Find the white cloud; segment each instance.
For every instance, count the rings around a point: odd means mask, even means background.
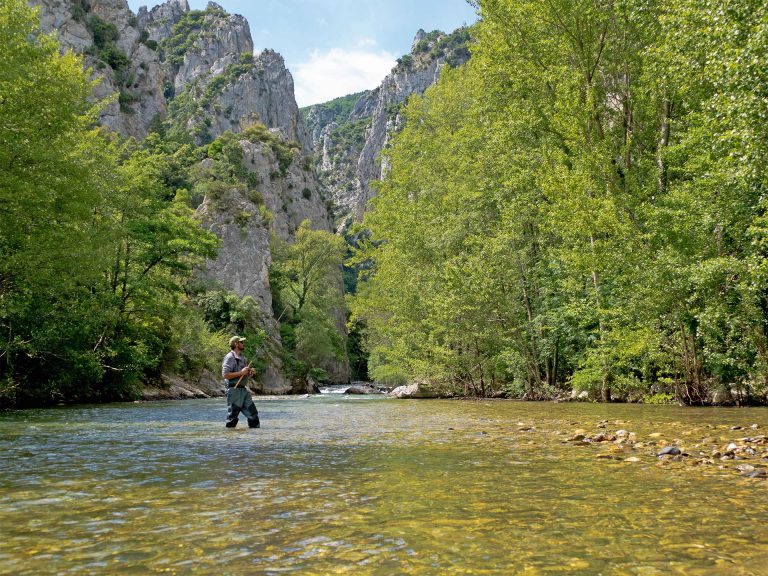
[[[395,64],[397,57],[386,51],[373,52],[359,48],[351,50],[333,48],[325,52],[313,51],[309,60],[298,64],[295,69],[294,75],[296,99],[299,107],[325,102],[341,96],[377,87]]]

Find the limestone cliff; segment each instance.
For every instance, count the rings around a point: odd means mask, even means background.
[[[372,194],[369,182],[381,178],[386,170],[386,147],[391,136],[401,128],[400,108],[411,94],[423,94],[428,87],[436,83],[443,66],[459,66],[468,60],[470,39],[467,28],[461,28],[450,34],[434,31],[428,34],[419,29],[414,39],[411,53],[400,58],[397,65],[377,89],[359,94],[351,106],[342,98],[329,103],[310,107],[304,110],[316,152],[315,162],[322,181],[327,187],[337,207],[336,217],[343,220],[348,214],[361,221],[367,203]]]
[[[306,122],[315,151],[315,167],[325,191],[331,198],[336,210],[335,218],[340,219],[354,210],[354,200],[357,196],[358,182],[356,177],[357,163],[365,142],[366,133],[371,121],[373,106],[367,106],[363,103],[375,103],[375,99],[370,96],[378,93],[368,91],[339,98],[324,104],[312,106],[304,110]]]
[[[70,49],[84,56],[86,63],[102,81],[95,90],[94,98],[101,99],[114,94],[118,96],[101,112],[100,123],[120,133],[141,138],[147,134],[151,124],[165,113],[166,101],[163,92],[165,69],[155,48],[140,32],[136,16],[130,11],[126,0],[32,0],[31,4],[40,6],[42,28],[47,31],[56,30],[63,49]]]
[[[216,260],[207,263],[203,274],[242,297],[251,296],[262,311],[264,327],[272,337],[272,359],[263,380],[264,392],[285,392],[291,388],[282,373],[278,357],[279,331],[272,315],[272,300],[268,272],[271,261],[269,239],[272,232],[289,241],[303,219],[310,219],[314,228],[332,231],[333,222],[311,161],[311,141],[295,101],[293,80],[281,56],[270,49],[254,55],[248,22],[239,15],[231,15],[211,1],[205,10],[191,10],[186,0],[170,0],[150,10],[144,7],[134,16],[125,0],[31,0],[40,7],[43,30],[56,30],[63,50],[70,49],[84,56],[86,65],[102,80],[93,97],[100,99],[112,95],[113,101],[104,108],[99,122],[120,134],[141,139],[156,128],[167,132],[178,141],[188,141],[204,146],[226,132],[241,133],[252,127],[267,131],[260,141],[241,140],[244,166],[254,187],[246,192],[235,187],[227,193],[227,201],[206,197],[198,209],[202,224],[222,238],[222,247]],[[331,372],[341,382],[349,379],[349,370],[343,362]]]

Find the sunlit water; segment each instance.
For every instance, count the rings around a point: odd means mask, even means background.
[[[381,574],[593,574],[630,575],[768,574],[768,481],[743,478],[733,468],[693,467],[679,461],[660,466],[653,447],[636,451],[641,462],[597,459],[602,447],[562,443],[577,427],[592,430],[604,419],[609,431],[621,428],[636,432],[639,440],[655,431],[682,441],[713,434],[724,441],[740,434],[729,427],[758,425],[761,434],[768,432],[768,412],[764,409],[682,409],[677,407],[462,401],[411,401],[329,394],[306,398],[257,398],[263,428],[224,429],[224,399],[65,408],[0,414],[0,572],[7,574]]]

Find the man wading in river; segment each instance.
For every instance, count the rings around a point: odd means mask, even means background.
[[[229,342],[231,351],[224,357],[222,365],[222,374],[228,388],[226,393],[228,408],[226,427],[233,428],[237,425],[240,411],[246,416],[249,428],[260,428],[260,423],[257,410],[252,400],[250,391],[247,386],[249,376],[255,371],[246,363],[246,359],[242,353],[244,348],[244,338],[234,335]]]

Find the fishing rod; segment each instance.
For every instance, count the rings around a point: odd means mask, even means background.
[[[234,387],[234,388],[238,388],[240,384],[240,383],[245,376],[247,374],[243,374],[238,380]],[[246,367],[248,371],[248,375],[250,375],[252,361],[251,359]]]

